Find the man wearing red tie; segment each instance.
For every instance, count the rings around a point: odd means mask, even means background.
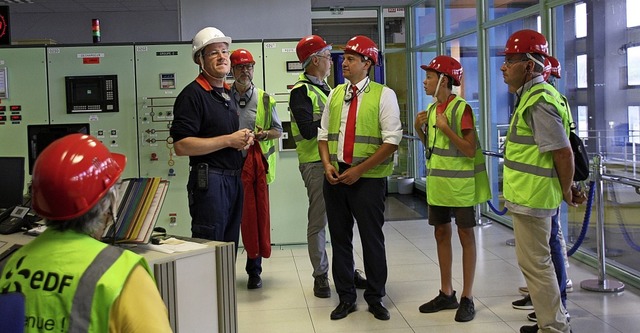
[[[386,186],[386,179],[393,171],[392,157],[402,137],[402,129],[399,108],[395,92],[387,87],[372,81],[369,77],[370,69],[378,63],[378,48],[372,40],[364,36],[355,36],[346,43],[342,70],[347,83],[338,86],[329,94],[318,132],[319,151],[325,171],[324,196],[333,251],[332,266],[333,278],[340,301],[329,317],[333,320],[341,319],[356,310],[356,293],[353,276],[354,259],[352,242],[354,219],[357,223],[362,244],[365,272],[368,281],[364,296],[369,311],[379,320],[388,320],[391,316],[382,303],[387,277],[386,257],[383,232]]]

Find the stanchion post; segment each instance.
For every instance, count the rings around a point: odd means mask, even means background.
[[[485,217],[482,217],[481,212],[481,204],[478,204],[475,208],[475,217],[478,226],[487,226],[492,224],[494,222],[490,219]]]
[[[596,195],[597,219],[596,229],[597,243],[598,269],[598,279],[585,280],[581,282],[580,287],[586,290],[601,292],[619,292],[624,291],[625,286],[621,281],[610,280],[606,279],[606,252],[604,222],[604,189],[602,175],[604,170],[602,154],[597,154],[594,158],[595,173],[594,173],[596,188],[595,197]]]

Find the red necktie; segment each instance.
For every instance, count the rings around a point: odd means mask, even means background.
[[[357,93],[358,89],[355,85],[351,85],[353,98],[352,96],[349,107],[347,120],[346,124],[343,151],[343,158],[345,163],[350,164],[352,163],[354,145],[355,137],[355,129],[357,108],[357,104],[358,100]]]

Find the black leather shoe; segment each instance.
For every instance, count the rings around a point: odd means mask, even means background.
[[[538,325],[536,324],[537,325],[525,326],[521,326],[520,330],[520,333],[534,333],[538,332]]]
[[[366,289],[367,287],[367,281],[362,270],[358,269],[356,269],[354,273],[354,284],[357,289]]]
[[[380,301],[379,303],[375,303],[369,304],[368,311],[372,313],[376,319],[383,320],[389,320],[390,316],[389,312]]]
[[[320,298],[327,298],[331,297],[331,291],[327,274],[324,274],[314,278],[314,296]]]
[[[258,289],[262,287],[262,281],[259,275],[249,275],[249,276],[247,284],[247,289]]]
[[[349,303],[341,301],[340,301],[339,305],[332,311],[330,316],[331,320],[336,320],[344,318],[350,313],[356,311],[357,307],[355,303]]]

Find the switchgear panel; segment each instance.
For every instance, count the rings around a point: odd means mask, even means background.
[[[47,124],[49,120],[48,100],[46,53],[44,47],[22,47],[18,48],[0,48],[0,71],[4,77],[0,81],[4,94],[0,94],[0,142],[4,143],[0,151],[0,156],[8,157],[8,156],[28,158],[28,148],[27,125],[34,124]],[[30,178],[28,171],[28,163],[24,163],[25,184],[23,193],[28,193]]]
[[[279,244],[306,243],[306,224],[299,221],[306,221],[308,205],[306,189],[299,171],[299,163],[295,149],[278,150],[276,179],[269,187],[270,195],[271,225],[272,229],[271,236],[272,243]],[[264,41],[265,90],[275,98],[278,115],[287,131],[291,126],[286,126],[291,120],[288,105],[289,95],[291,88],[297,81],[299,75],[303,71],[290,71],[289,63],[298,61],[295,50],[298,40],[292,41]],[[283,136],[291,137],[290,133],[284,131]]]
[[[189,157],[175,155],[169,130],[173,119],[173,105],[176,98],[183,88],[194,80],[199,75],[198,67],[191,58],[191,43],[175,44],[149,45],[135,45],[136,77],[136,104],[138,111],[137,119],[138,129],[137,133],[139,145],[140,177],[160,177],[169,180],[169,188],[161,211],[157,221],[157,225],[163,227],[171,234],[183,236],[191,236],[190,228],[191,224],[186,188],[189,170]]]
[[[107,45],[61,46],[47,46],[49,97],[50,124],[90,123],[90,134],[102,141],[112,152],[120,153],[127,156],[127,164],[122,177],[138,177],[139,173],[135,94],[135,71],[133,59],[134,54],[133,45]],[[77,107],[84,104],[87,108],[78,111]],[[69,78],[73,78],[73,85],[68,87]],[[68,100],[68,94],[76,95]]]

